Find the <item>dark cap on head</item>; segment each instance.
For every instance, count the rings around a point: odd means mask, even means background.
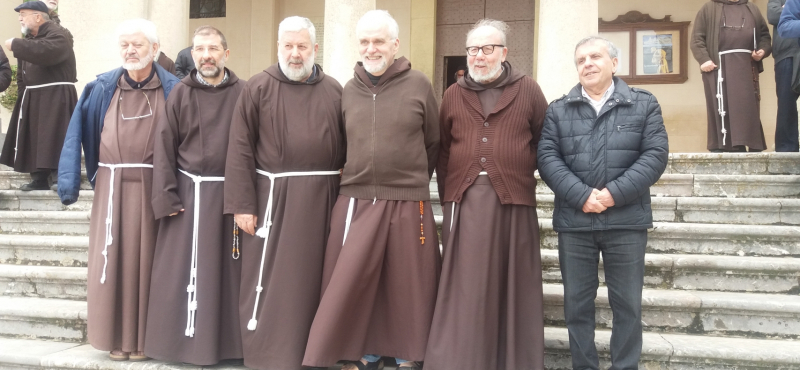
[[[49,10],[44,2],[40,1],[30,1],[21,4],[14,9],[17,13],[18,12],[23,9],[27,9],[41,12],[45,13],[49,13]]]

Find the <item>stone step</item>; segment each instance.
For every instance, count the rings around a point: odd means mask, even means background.
[[[800,198],[800,175],[726,175],[664,174],[650,189],[651,195],[655,197],[712,197],[735,198]],[[537,185],[536,189],[537,197],[544,195],[553,195],[552,191],[536,172]],[[431,194],[438,193],[438,186],[434,177],[430,185]],[[434,198],[439,201],[438,194]]]
[[[0,337],[51,340],[66,342],[82,343],[86,341],[86,301],[23,297],[12,297],[0,296]]]
[[[665,173],[696,174],[718,174],[741,175],[800,175],[800,154],[796,153],[763,153],[671,153]]]
[[[800,226],[770,226],[748,225],[713,224],[673,223],[656,222],[653,229],[648,234],[648,244],[647,249],[648,253],[723,255],[785,257],[800,257]],[[552,230],[552,219],[540,219],[541,240],[543,249],[558,249],[557,233]]]
[[[18,235],[0,234],[0,263],[7,264],[76,267],[85,267],[88,260],[88,250],[89,240],[88,236],[72,236],[60,235],[56,236],[40,235],[33,236],[29,235]]]
[[[0,210],[17,211],[87,211],[91,210],[94,192],[91,190],[81,190],[78,201],[68,206],[64,206],[55,192],[49,190],[35,191],[5,190],[0,190]]]
[[[49,235],[87,235],[89,231],[89,225],[90,211],[84,211],[0,211],[0,232],[7,234],[26,234]]]
[[[793,258],[746,257],[664,254],[647,253],[645,257],[645,287],[655,289],[695,290],[730,292],[744,292],[797,295],[800,291],[800,259]],[[562,283],[557,250],[542,249],[541,254],[544,281],[548,283]],[[602,260],[601,258],[598,274],[601,284],[605,280]]]
[[[12,296],[82,300],[86,300],[87,269],[83,267],[61,267],[45,266],[11,265],[0,264],[0,288],[3,296]]]
[[[21,173],[10,170],[6,167],[1,165],[7,169],[0,169],[0,189],[6,190],[17,189],[22,185],[30,182],[31,181],[29,173]],[[82,178],[81,189],[88,190],[92,190],[86,174],[85,169],[82,172]]]
[[[720,370],[725,369],[772,370],[778,369],[791,370],[800,369],[800,342],[781,339],[724,338],[695,335],[658,333],[644,333],[640,368],[668,370],[706,369]],[[109,359],[107,352],[97,350],[86,344],[56,342],[39,340],[0,338],[0,369],[46,369],[145,370],[165,369],[180,370],[196,370],[212,368],[218,370],[247,370],[237,361],[227,361],[212,367],[205,367],[156,361],[138,362],[114,362]],[[572,370],[568,333],[564,327],[545,327],[545,367],[550,370]],[[610,364],[609,346],[610,342],[610,330],[598,329],[594,340],[601,362],[601,368],[608,368]],[[328,370],[339,370],[340,366],[334,366]]]
[[[648,231],[647,253],[720,255],[739,256],[792,257],[800,257],[800,226],[748,225],[654,222],[654,228]],[[541,245],[541,249],[558,249],[557,233],[553,230],[552,219],[539,218]],[[444,216],[434,215],[437,225],[441,229]]]
[[[767,294],[643,289],[642,302],[642,322],[645,331],[688,333],[721,336],[779,337],[790,338],[800,338],[800,296]],[[564,326],[563,301],[564,297],[563,286],[559,284],[544,284],[544,313],[546,324]],[[606,287],[600,287],[597,292],[596,307],[596,322],[599,327],[608,328],[612,327],[612,316]]]
[[[695,197],[652,197],[652,207],[654,221],[667,222],[678,222],[720,224],[768,225],[800,225],[800,199],[750,198],[717,198]],[[552,218],[554,206],[554,195],[537,195],[537,212],[540,218]]]

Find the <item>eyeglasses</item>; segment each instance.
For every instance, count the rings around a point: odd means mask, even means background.
[[[723,19],[723,25],[720,27],[730,29],[735,31],[739,31],[743,29],[745,25],[745,19],[746,18],[742,17],[742,25],[737,27],[738,26],[728,26],[726,22],[726,17],[723,13],[722,21]]]
[[[120,97],[118,101],[118,109],[120,113],[122,120],[134,120],[141,119],[149,117],[153,115],[152,107],[150,103],[149,98],[143,91],[141,91],[145,98],[149,108],[149,114],[140,116],[130,117],[126,118],[122,112],[121,106],[122,98],[123,100],[122,93],[121,91],[120,93]]]
[[[494,44],[489,44],[491,45],[478,46],[474,46],[466,47],[466,50],[469,56],[474,56],[478,55],[478,52],[482,50],[484,55],[488,55],[492,54],[496,46],[497,47],[505,47],[504,45]]]

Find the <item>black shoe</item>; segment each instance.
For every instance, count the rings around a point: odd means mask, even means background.
[[[47,181],[46,180],[44,181],[31,181],[30,183],[24,184],[18,189],[22,191],[45,190],[49,190],[50,188]]]

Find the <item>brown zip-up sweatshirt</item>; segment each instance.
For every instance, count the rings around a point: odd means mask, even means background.
[[[438,108],[430,82],[424,74],[411,68],[410,62],[402,56],[394,62],[381,77],[377,86],[373,86],[360,61],[355,65],[355,77],[345,85],[342,95],[342,113],[346,131],[347,153],[339,194],[354,198],[411,201],[426,201],[430,199],[429,182],[437,161],[439,146],[439,131]]]

